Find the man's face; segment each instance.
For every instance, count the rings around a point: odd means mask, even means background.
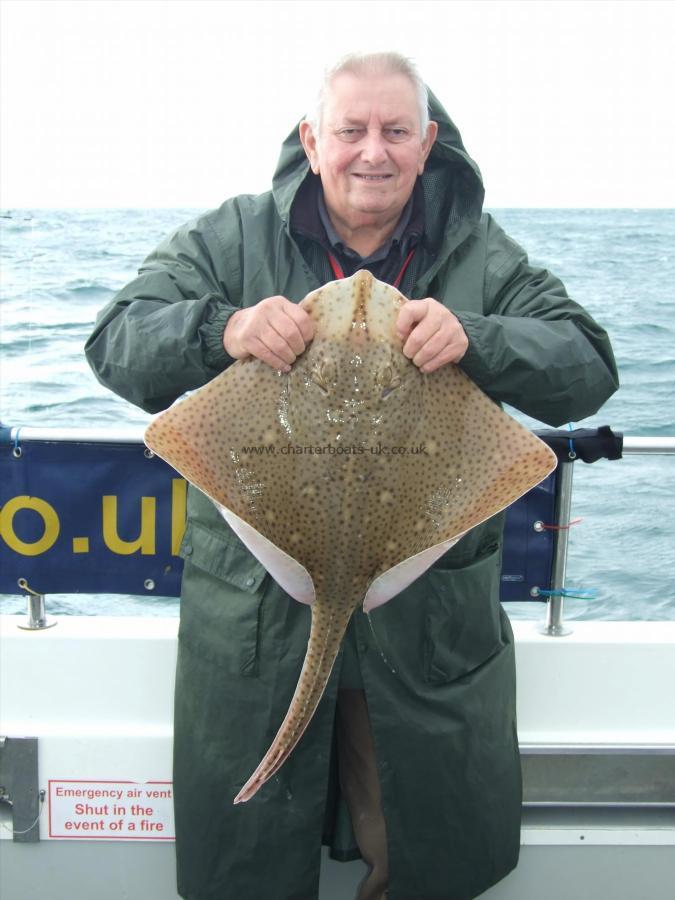
[[[342,73],[334,79],[327,95],[318,141],[308,123],[301,124],[300,136],[314,173],[321,177],[327,207],[336,227],[342,225],[350,229],[366,226],[385,227],[398,219],[412,192],[417,176],[421,174],[437,132],[437,123],[430,123],[426,136],[420,133],[419,111],[414,88],[408,78],[401,74],[380,74],[364,76]]]

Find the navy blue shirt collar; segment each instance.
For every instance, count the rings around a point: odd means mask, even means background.
[[[395,246],[402,243],[411,220],[413,207],[413,199],[412,194],[405,206],[394,231],[388,240],[367,257],[363,257],[356,251],[346,245],[337,233],[330,218],[325,202],[323,190],[318,190],[317,202],[319,217],[325,230],[326,236],[332,248],[342,255],[366,265],[384,260]]]

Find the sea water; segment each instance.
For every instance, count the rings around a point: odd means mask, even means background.
[[[0,419],[6,425],[68,427],[143,425],[150,417],[100,386],[84,360],[83,347],[98,311],[134,276],[141,262],[166,234],[202,211],[196,209],[34,210],[5,210],[2,214],[2,260]],[[609,332],[620,369],[621,388],[596,415],[574,426],[607,424],[630,436],[675,436],[675,210],[547,209],[493,210],[496,220],[528,251],[531,263],[546,267],[563,279],[570,295],[588,309]],[[573,517],[583,521],[570,530],[567,587],[597,593],[595,599],[566,599],[566,618],[637,619],[675,619],[675,457],[631,455],[617,462],[575,463]],[[178,600],[107,596],[93,598],[50,596],[47,603],[52,613],[176,615]],[[507,611],[513,618],[542,617],[541,603],[506,604]],[[0,598],[2,612],[19,612],[25,605],[21,597]],[[509,410],[531,428],[541,424]]]

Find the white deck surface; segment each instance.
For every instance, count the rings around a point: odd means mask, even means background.
[[[19,617],[0,616],[0,735],[39,737],[39,787],[49,790],[49,781],[168,782],[171,778],[171,723],[177,620],[104,617],[63,617],[56,627],[39,633],[18,630]],[[540,635],[532,622],[515,622],[518,669],[518,715],[520,744],[525,753],[568,748],[609,749],[634,748],[647,752],[675,753],[675,622],[574,622],[572,635],[555,639]],[[491,900],[579,900],[612,897],[621,900],[670,900],[675,879],[675,809],[553,809],[537,808],[525,810],[521,862],[512,874],[482,896]],[[40,821],[41,841],[37,844],[12,843],[7,805],[0,809],[0,895],[3,900],[89,900],[173,900],[175,893],[172,842],[50,839],[50,812],[58,822],[58,809],[45,804]],[[324,860],[320,900],[350,900],[364,869],[361,862],[346,865]],[[254,900],[283,900],[272,895]]]

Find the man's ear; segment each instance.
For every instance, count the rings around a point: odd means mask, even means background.
[[[435,121],[430,121],[427,130],[426,135],[421,146],[421,156],[418,168],[418,174],[421,175],[423,173],[425,164],[437,136],[438,132],[438,125]]]
[[[311,125],[307,120],[303,120],[299,126],[299,137],[307,157],[309,161],[312,172],[317,175],[319,174],[319,158],[317,146],[318,142]]]

